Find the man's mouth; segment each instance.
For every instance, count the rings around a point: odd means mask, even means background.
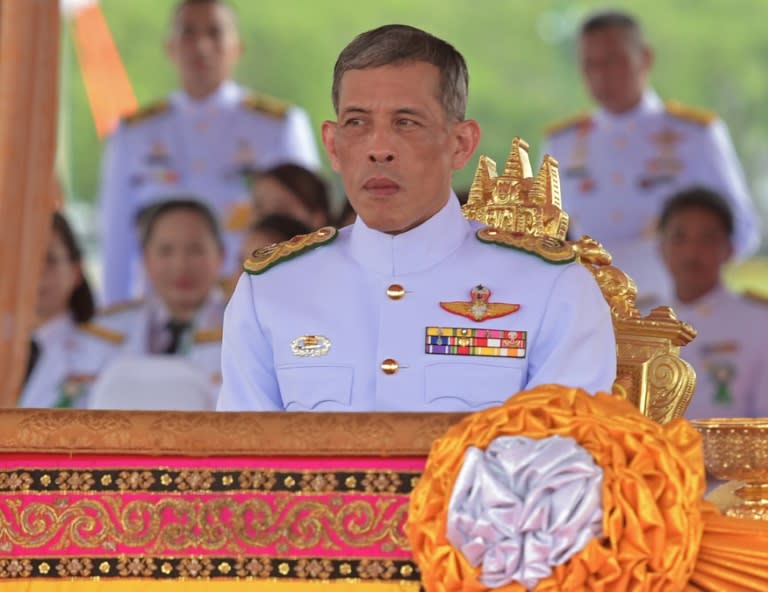
[[[394,181],[386,177],[371,177],[364,183],[363,187],[367,192],[376,197],[385,197],[390,196],[398,192],[400,188],[400,185]]]

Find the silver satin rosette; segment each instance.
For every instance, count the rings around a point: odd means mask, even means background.
[[[517,581],[530,589],[552,572],[552,568],[565,562],[584,547],[588,541],[602,533],[602,499],[601,490],[603,473],[590,454],[571,438],[555,436],[539,440],[516,436],[503,436],[492,441],[485,451],[475,447],[468,447],[450,499],[447,520],[447,538],[475,568],[482,564],[480,581],[487,587],[496,588]]]

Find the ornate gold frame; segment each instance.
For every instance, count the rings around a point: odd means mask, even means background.
[[[203,412],[107,411],[14,409],[0,411],[0,454],[19,453],[47,453],[173,456],[307,455],[318,456],[426,456],[433,441],[465,415],[457,413],[227,413]]]

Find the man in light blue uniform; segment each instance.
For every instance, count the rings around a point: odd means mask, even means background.
[[[182,194],[199,196],[217,215],[225,233],[226,260],[224,272],[231,273],[241,264],[237,256],[243,229],[239,219],[247,216],[249,201],[246,175],[288,161],[313,169],[319,167],[319,159],[308,116],[302,109],[265,96],[253,94],[231,81],[231,75],[242,50],[233,11],[223,0],[184,0],[177,5],[167,49],[180,75],[182,89],[165,100],[124,119],[109,141],[103,162],[101,200],[105,303],[109,304],[136,296],[138,280],[138,245],[135,227],[137,213],[148,204]]]
[[[543,383],[559,383],[608,392],[615,377],[615,344],[609,310],[591,274],[577,263],[543,261],[498,232],[466,221],[451,188],[451,175],[470,160],[481,135],[476,121],[464,119],[468,79],[463,57],[449,44],[413,27],[392,24],[360,35],[339,55],[334,74],[333,98],[338,120],[323,123],[323,139],[333,167],[341,174],[347,194],[359,217],[354,224],[339,231],[328,228],[258,251],[249,259],[225,314],[222,360],[223,381],[218,410],[375,411],[473,411],[501,402],[519,390]]]
[[[587,234],[600,241],[614,255],[614,264],[637,280],[640,305],[652,300],[664,300],[670,290],[670,280],[658,254],[656,235],[658,217],[668,195],[693,185],[709,187],[725,196],[736,219],[734,243],[737,256],[747,256],[755,252],[760,240],[758,217],[750,198],[742,169],[724,123],[713,113],[671,101],[663,102],[649,86],[648,80],[654,57],[634,17],[622,12],[607,12],[594,15],[582,25],[579,42],[579,59],[585,84],[599,107],[595,112],[572,117],[549,128],[544,151],[559,161],[564,207],[571,217],[571,232],[574,238]]]
[[[766,303],[730,291],[722,284],[722,269],[731,257],[733,250],[731,239],[734,228],[732,213],[720,195],[704,188],[691,188],[672,196],[661,212],[660,227],[660,244],[662,256],[674,279],[675,287],[674,297],[670,302],[679,318],[691,324],[697,331],[697,339],[682,351],[681,356],[692,365],[696,373],[696,389],[685,416],[690,419],[725,417],[768,417],[768,307]]]

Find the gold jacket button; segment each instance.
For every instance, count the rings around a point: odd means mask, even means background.
[[[397,361],[393,359],[385,359],[381,364],[382,371],[386,374],[391,375],[397,372],[399,368],[399,365]]]
[[[386,292],[388,297],[393,300],[398,300],[402,298],[405,294],[405,290],[402,285],[397,284],[393,284],[388,287]]]

